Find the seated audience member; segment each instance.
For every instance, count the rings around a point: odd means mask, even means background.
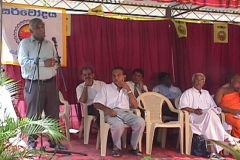
[[[239,140],[236,138],[234,138],[225,131],[217,114],[220,114],[221,112],[215,103],[211,96],[207,90],[202,89],[205,83],[206,78],[205,77],[202,73],[197,73],[192,76],[193,87],[185,91],[182,95],[180,99],[179,107],[183,110],[187,111],[190,113],[190,117],[192,133],[195,134],[199,135],[203,135],[206,140],[210,139],[222,142],[227,141],[228,141],[232,144],[234,144],[234,140]],[[215,153],[221,152],[222,148],[216,145],[211,145],[212,147],[210,148],[212,153],[210,154],[210,158],[223,158],[219,155]]]
[[[136,98],[140,95],[145,92],[148,92],[147,86],[145,85],[143,85],[144,71],[141,69],[135,69],[134,71],[133,69],[132,76],[132,80],[127,82],[126,82],[130,88],[132,92]],[[141,117],[145,118],[145,111],[141,108],[139,108],[139,109],[141,113]],[[144,106],[140,106],[143,107],[144,109]]]
[[[234,72],[233,72],[229,74],[228,77],[228,83],[225,84],[221,87],[228,87],[230,85],[231,81],[232,78],[236,75],[238,74]]]
[[[218,106],[222,108],[222,109],[225,114],[227,124],[232,125],[232,135],[235,137],[240,138],[240,116],[237,115],[240,115],[240,98],[239,94],[240,86],[240,76],[238,75],[236,75],[232,77],[230,84],[228,87],[223,87],[219,89],[218,90],[215,95],[215,101]]]
[[[153,92],[156,92],[161,94],[168,98],[169,100],[174,101],[177,97],[181,96],[182,93],[180,89],[179,88],[172,85],[172,82],[170,74],[165,72],[161,72],[158,76],[158,78],[161,83],[162,84],[158,85],[153,88]]]
[[[133,92],[136,98],[140,95],[145,92],[148,92],[147,86],[143,84],[144,72],[142,69],[135,69],[132,73],[132,77],[131,81],[126,82],[130,88],[132,92],[132,94]]]
[[[178,107],[176,106],[175,106],[174,102],[177,97],[181,96],[182,93],[180,89],[179,88],[172,85],[172,82],[170,74],[165,72],[161,72],[158,76],[158,78],[161,84],[156,86],[153,88],[153,92],[156,92],[161,94],[168,98],[171,102],[172,102],[173,106]],[[163,115],[173,117],[178,117],[178,114],[170,111],[170,110],[166,103],[165,103],[163,107]]]
[[[132,129],[131,143],[131,147],[130,152],[135,155],[141,155],[137,148],[139,140],[143,133],[145,127],[145,123],[144,119],[135,115],[130,109],[130,105],[133,109],[138,107],[137,101],[130,88],[125,81],[125,76],[123,68],[119,67],[115,67],[112,71],[112,78],[113,82],[104,86],[97,94],[94,100],[94,106],[98,109],[104,110],[105,114],[106,122],[111,125],[111,132],[114,145],[112,153],[112,157],[120,157],[121,141],[121,137],[124,130],[124,126],[127,125],[131,127]]]
[[[95,109],[94,104],[93,106],[93,101],[97,93],[105,84],[105,82],[94,80],[94,72],[92,68],[88,67],[84,67],[81,71],[81,77],[84,82],[78,85],[76,89],[77,97],[78,102],[85,103],[88,107],[88,114],[91,115],[96,116],[96,124],[99,129],[100,119],[99,111]]]

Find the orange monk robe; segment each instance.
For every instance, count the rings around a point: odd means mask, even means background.
[[[236,109],[240,110],[240,94],[238,92],[235,92],[225,95],[224,96],[222,99],[221,104],[223,106],[230,109]],[[226,121],[229,125],[232,125],[232,135],[235,137],[240,138],[240,119],[234,117],[235,115],[229,113],[225,113]]]

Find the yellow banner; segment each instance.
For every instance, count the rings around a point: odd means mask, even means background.
[[[153,20],[164,20],[168,18],[148,18],[140,17],[132,16],[124,15],[110,14],[104,14],[103,17],[110,18],[118,19],[127,20],[136,20],[140,21]]]
[[[187,37],[187,29],[186,22],[182,21],[172,20],[172,21],[174,24],[176,30],[179,38],[183,37]]]
[[[228,24],[223,22],[218,22],[214,23],[214,43],[228,43]]]
[[[71,36],[71,14],[66,14],[66,36]]]
[[[100,5],[94,8],[89,10],[88,13],[90,15],[99,15],[97,16],[101,15],[105,14],[104,13],[102,5]]]

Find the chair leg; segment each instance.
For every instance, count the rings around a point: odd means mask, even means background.
[[[139,140],[139,144],[138,142],[139,147],[138,148],[141,153],[142,151],[142,139],[143,135],[142,135]]]
[[[84,126],[84,117],[82,117],[80,126],[79,131],[79,139],[83,138],[82,137],[83,130]]]
[[[121,140],[122,138],[122,147],[125,148],[126,148],[127,132],[127,129],[125,128],[122,135]]]
[[[181,136],[180,138],[181,134],[179,129],[179,135],[177,140],[176,149],[179,149],[180,147],[180,140]]]
[[[161,136],[162,138],[161,128],[157,128],[157,142],[160,143],[161,143]]]
[[[161,128],[162,137],[161,140],[161,148],[165,148],[166,141],[167,135],[167,129],[165,128]]]
[[[192,132],[190,128],[190,125],[186,125],[185,128],[186,129],[185,132],[186,137],[185,135],[186,139],[185,137],[185,143],[186,153],[187,155],[191,155],[191,150],[192,140],[192,136],[193,138]]]
[[[109,129],[99,127],[101,128],[101,130],[100,135],[101,133],[100,137],[101,135],[101,141],[100,139],[101,143],[101,156],[106,156],[107,143],[108,131]]]
[[[183,133],[184,135],[184,131],[181,127],[180,130],[179,134],[180,144],[180,153],[183,154],[184,154],[184,138]],[[179,141],[179,140],[178,139],[178,141]]]
[[[148,128],[147,126],[146,139],[146,154],[150,155],[152,150],[153,137],[154,135],[155,127],[153,125],[149,124]]]
[[[65,122],[66,134],[67,140],[70,141],[70,131],[69,133],[70,126],[69,117],[65,117],[67,116],[63,117],[65,118]]]
[[[88,144],[89,142],[89,136],[91,124],[91,120],[90,120],[85,117],[84,120],[84,144]]]
[[[100,130],[98,130],[97,140],[96,145],[96,149],[99,149],[100,147],[101,141],[100,134]]]

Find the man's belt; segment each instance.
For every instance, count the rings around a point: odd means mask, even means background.
[[[54,80],[54,77],[51,77],[53,78],[42,80],[32,80],[33,83],[34,82],[38,82],[38,81],[42,83],[45,83],[50,82]],[[30,79],[25,79],[30,82],[31,82],[31,80]]]

